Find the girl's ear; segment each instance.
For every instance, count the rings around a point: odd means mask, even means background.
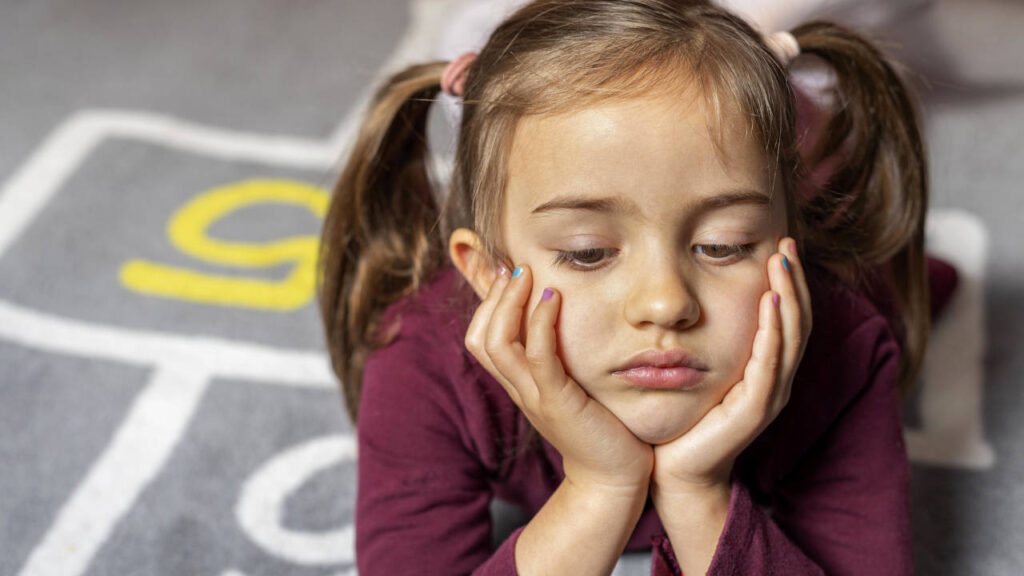
[[[458,228],[452,232],[449,241],[449,253],[451,260],[474,290],[481,300],[486,298],[491,285],[497,276],[497,270],[489,263],[484,251],[482,241],[477,233],[465,228]]]

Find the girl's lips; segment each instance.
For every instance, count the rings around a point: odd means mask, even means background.
[[[653,366],[641,366],[617,371],[613,373],[638,387],[658,389],[695,389],[703,382],[706,371],[696,369],[684,366],[673,366],[660,368]]]

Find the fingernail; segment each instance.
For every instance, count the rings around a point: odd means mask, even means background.
[[[541,301],[545,301],[550,300],[553,295],[553,291],[549,288],[545,288],[542,294]]]
[[[773,303],[778,308],[780,300],[780,297],[778,293],[774,293],[772,297]]]
[[[501,266],[498,272],[498,276],[501,277],[505,277],[503,276],[507,275],[508,271],[507,267],[503,266]]]
[[[518,266],[516,266],[513,271],[511,276],[512,278],[516,278],[521,275],[523,271],[522,267]]]
[[[797,253],[797,245],[795,240],[792,239],[788,241],[788,249],[790,253],[796,255]]]
[[[790,270],[788,259],[785,255],[782,260],[782,264],[784,268],[787,272]]]

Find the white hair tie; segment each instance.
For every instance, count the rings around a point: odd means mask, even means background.
[[[800,54],[800,47],[795,37],[789,31],[779,31],[768,35],[764,38],[765,42],[769,48],[782,63],[783,65],[787,65]]]

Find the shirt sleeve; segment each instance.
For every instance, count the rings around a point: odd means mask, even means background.
[[[903,437],[899,397],[896,386],[900,357],[898,346],[881,318],[860,327],[854,337],[869,349],[870,362],[864,367],[868,381],[799,466],[783,482],[774,495],[771,513],[754,504],[747,487],[734,476],[727,520],[707,574],[711,576],[752,576],[773,574],[842,576],[846,575],[907,576],[913,574],[908,460]],[[681,575],[668,539],[654,544],[651,573],[658,576]]]
[[[518,530],[494,551],[490,510],[491,493],[486,468],[474,454],[458,404],[443,368],[423,357],[424,342],[400,340],[370,356],[366,364],[358,425],[358,479],[355,518],[357,569],[361,576],[408,574],[442,574],[515,575],[514,550]]]

